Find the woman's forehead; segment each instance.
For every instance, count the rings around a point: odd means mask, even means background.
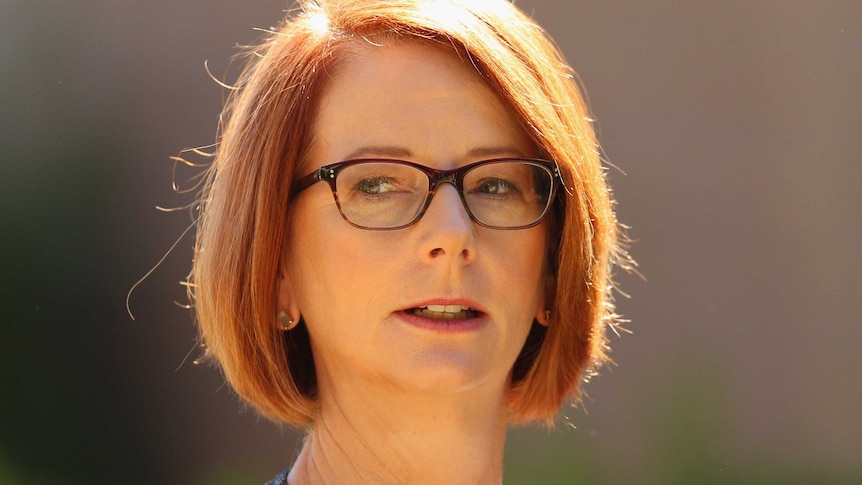
[[[313,159],[321,164],[330,163],[355,156],[355,152],[363,147],[396,147],[406,154],[421,158],[442,158],[456,160],[478,150],[493,148],[525,156],[533,152],[530,141],[493,89],[484,82],[473,67],[457,55],[454,50],[424,42],[392,42],[362,47],[361,52],[344,60],[328,82],[321,98],[313,131]]]

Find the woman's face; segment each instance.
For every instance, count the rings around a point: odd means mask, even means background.
[[[346,386],[386,386],[391,389],[452,394],[482,388],[498,391],[508,384],[509,373],[533,322],[544,310],[546,222],[530,229],[496,231],[473,223],[453,185],[441,184],[423,217],[415,225],[399,230],[374,231],[355,228],[342,219],[328,185],[319,181],[300,194],[292,206],[289,227],[289,248],[280,279],[280,309],[288,309],[294,317],[301,313],[309,332],[322,396]],[[452,52],[417,42],[398,42],[381,47],[365,46],[338,69],[325,90],[314,129],[311,155],[302,175],[327,164],[354,158],[397,158],[440,169],[450,169],[490,158],[536,156],[530,141],[491,90]]]

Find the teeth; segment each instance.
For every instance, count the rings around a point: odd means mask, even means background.
[[[428,305],[423,307],[414,309],[409,311],[411,314],[427,318],[448,320],[457,319],[463,319],[476,318],[477,312],[468,306],[456,305]]]
[[[432,312],[443,313],[456,313],[462,311],[468,311],[472,309],[468,306],[454,305],[428,305],[424,308]]]

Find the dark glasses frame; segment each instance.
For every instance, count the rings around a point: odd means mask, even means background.
[[[481,226],[494,229],[507,230],[525,229],[538,225],[547,215],[555,197],[558,180],[561,180],[559,169],[555,162],[536,158],[497,158],[479,161],[452,170],[440,170],[404,160],[379,158],[362,158],[343,161],[323,166],[311,173],[297,180],[292,193],[296,196],[307,188],[320,181],[326,182],[329,186],[339,211],[343,219],[354,227],[367,230],[394,230],[406,228],[418,222],[427,210],[437,189],[441,184],[450,183],[455,187],[471,220]],[[427,176],[429,181],[428,193],[415,217],[407,223],[393,227],[371,227],[363,226],[352,221],[344,214],[337,193],[336,179],[341,171],[351,166],[368,163],[382,163],[380,162],[404,165],[420,170]],[[463,189],[463,181],[466,174],[475,168],[485,165],[505,162],[519,162],[539,167],[547,171],[550,176],[550,191],[547,202],[540,216],[532,223],[511,227],[503,227],[486,224],[476,218],[466,201]]]

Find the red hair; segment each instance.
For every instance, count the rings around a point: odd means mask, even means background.
[[[413,39],[447,46],[473,66],[509,109],[544,155],[558,164],[565,185],[556,198],[549,248],[551,318],[548,327],[535,324],[514,366],[509,401],[510,422],[540,421],[551,424],[565,398],[578,395],[580,381],[607,359],[606,328],[614,323],[610,268],[619,253],[618,228],[592,125],[571,69],[541,28],[508,2],[453,0],[335,0],[304,3],[249,52],[249,60],[224,109],[216,153],[202,192],[190,289],[201,334],[209,356],[220,365],[227,379],[239,395],[270,419],[298,426],[309,426],[317,412],[316,378],[307,334],[302,326],[283,334],[276,322],[278,277],[285,246],[291,187],[309,147],[322,88],[344,58],[353,54],[362,38]]]

